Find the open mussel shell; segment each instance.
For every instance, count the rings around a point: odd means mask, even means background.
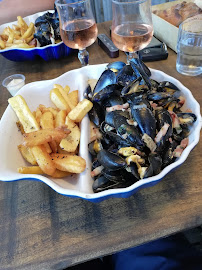
[[[141,79],[141,77],[138,78],[131,82],[122,89],[121,94],[123,96],[138,92]]]
[[[163,81],[159,83],[159,88],[167,88],[172,89],[177,91],[181,91],[180,90],[177,86],[172,83],[168,81]]]
[[[137,149],[142,150],[144,146],[144,144],[142,140],[142,137],[140,133],[138,128],[133,125],[129,125],[125,116],[118,114],[120,115],[115,115],[114,120],[114,122],[115,128],[118,134],[119,135],[131,145],[135,146]]]
[[[121,85],[121,86],[125,86],[128,85],[128,84],[136,79],[137,79],[137,77],[134,72],[131,66],[132,65],[125,65],[119,72],[117,75],[117,83]]]
[[[177,113],[177,116],[180,121],[181,126],[182,125],[186,125],[193,124],[197,119],[196,115],[194,113],[184,112],[185,113],[180,112],[182,113]]]
[[[141,76],[145,83],[149,88],[150,90],[152,87],[152,85],[149,77],[151,76],[151,73],[149,69],[146,69],[146,72],[142,65],[139,61],[138,59],[132,59],[134,60],[130,62],[130,64],[134,72],[135,73],[137,74],[138,71],[138,75],[135,75],[138,77]]]
[[[167,99],[172,97],[172,95],[166,92],[155,92],[157,93],[148,94],[147,99],[150,101],[156,101],[154,102],[158,101],[157,102],[162,100]]]
[[[151,72],[150,70],[140,58],[133,58],[131,61],[134,65],[136,69],[133,70],[138,70],[141,75],[142,70],[148,77],[151,77]]]
[[[94,95],[92,99],[93,102],[102,102],[107,99],[111,97],[112,95],[113,97],[114,92],[119,90],[119,85],[117,84],[110,84],[112,85],[108,85]]]
[[[103,89],[110,85],[115,84],[116,84],[116,76],[114,72],[112,70],[108,69],[104,71],[101,75],[98,81],[97,82],[93,91],[93,95],[95,95],[95,94],[100,92]]]
[[[120,61],[116,61],[116,62],[109,63],[106,68],[108,69],[112,69],[110,70],[118,72],[126,65],[125,63]]]

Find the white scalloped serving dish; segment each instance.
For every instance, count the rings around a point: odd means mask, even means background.
[[[104,199],[112,197],[129,197],[140,189],[144,187],[152,186],[162,179],[167,174],[172,170],[176,168],[184,162],[188,156],[191,150],[195,147],[199,140],[200,135],[201,123],[200,107],[198,103],[194,98],[191,92],[177,80],[160,71],[151,69],[152,74],[152,78],[158,81],[162,81],[166,80],[171,82],[181,89],[182,93],[185,97],[186,101],[184,105],[184,110],[189,107],[195,115],[196,113],[197,119],[192,128],[189,138],[189,144],[182,154],[180,158],[162,170],[160,174],[146,179],[141,180],[126,188],[114,189],[108,190],[98,193],[93,193],[92,186],[93,181],[90,175],[91,169],[91,161],[88,152],[89,130],[89,120],[87,115],[81,122],[81,130],[80,155],[87,160],[87,168],[83,173],[62,179],[55,179],[41,175],[26,175],[17,173],[17,168],[21,166],[26,166],[28,165],[21,155],[17,147],[22,141],[22,136],[16,126],[17,117],[12,109],[9,105],[2,117],[0,124],[0,180],[3,181],[28,180],[38,180],[43,182],[59,193],[67,196],[78,197],[96,202],[102,201]],[[17,93],[24,97],[28,105],[33,112],[39,104],[43,104],[47,106],[53,106],[49,98],[49,93],[53,86],[53,84],[69,85],[71,90],[79,89],[79,98],[82,99],[84,91],[87,85],[87,80],[90,78],[98,79],[101,74],[104,70],[107,64],[102,64],[100,65],[93,65],[70,71],[52,80],[47,80],[30,83],[22,87],[22,89]]]

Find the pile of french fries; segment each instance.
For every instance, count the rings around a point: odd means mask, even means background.
[[[55,84],[53,89],[50,92],[50,98],[55,107],[47,107],[41,104],[37,108],[33,113],[32,113],[22,95],[17,95],[9,99],[8,101],[18,117],[17,126],[23,136],[22,143],[18,147],[20,152],[29,165],[29,166],[18,167],[18,172],[24,174],[45,174],[57,178],[65,177],[73,173],[80,173],[84,171],[86,167],[86,162],[82,157],[78,156],[78,149],[80,141],[80,131],[79,124],[83,118],[91,109],[93,105],[91,101],[84,99],[78,103],[78,89],[70,92],[70,88],[67,86],[63,88],[60,84]]]
[[[34,23],[31,22],[28,26],[21,16],[17,16],[17,24],[13,24],[11,28],[9,26],[4,29],[2,34],[0,34],[0,49],[13,48],[21,48],[25,49],[28,48],[32,48],[36,46],[36,44],[32,44],[32,40],[34,39],[35,28]]]

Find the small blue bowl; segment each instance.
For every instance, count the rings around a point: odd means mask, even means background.
[[[9,60],[18,62],[34,60],[40,57],[46,61],[48,61],[54,59],[59,59],[59,58],[68,56],[72,50],[72,49],[68,47],[62,42],[58,44],[45,46],[46,47],[39,47],[28,49],[16,49],[18,48],[12,49],[8,49],[0,51],[0,52],[3,56]]]
[[[28,49],[14,48],[9,48],[1,50],[0,49],[0,54],[1,54],[6,58],[12,61],[16,61],[17,62],[34,60],[40,57],[46,61],[48,61],[54,59],[59,59],[59,58],[68,56],[73,50],[65,45],[62,41],[61,42],[56,44],[52,44],[42,47],[37,47]],[[44,11],[44,12],[35,13],[35,14],[23,18],[25,22],[29,25],[32,21],[34,23],[37,18],[47,12],[48,11]],[[17,24],[17,20],[16,22],[7,23],[0,26],[0,34],[2,33],[4,29],[8,26],[12,27],[12,24]],[[49,10],[48,12],[54,12],[53,10]]]

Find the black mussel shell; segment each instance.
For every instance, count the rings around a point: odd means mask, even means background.
[[[114,72],[109,69],[108,69],[104,71],[101,75],[95,86],[94,90],[93,91],[93,95],[95,95],[95,94],[100,92],[103,89],[110,85],[115,84],[116,84],[116,76]]]
[[[122,89],[121,94],[123,96],[134,93],[138,92],[141,79],[141,77],[138,78],[131,82]]]
[[[126,167],[126,162],[123,158],[118,155],[103,149],[104,150],[99,151],[98,155],[97,156],[98,160],[101,164],[102,165],[106,168],[113,171],[122,169]]]
[[[132,69],[131,65],[125,65],[120,71],[117,75],[117,83],[123,86],[129,85],[128,84],[136,79],[137,79],[137,77],[134,73],[133,69]]]
[[[137,64],[139,63],[135,63],[135,61],[133,61],[138,59],[133,59],[130,63],[131,66],[135,73],[137,73],[138,70],[138,75],[136,75],[137,77],[141,76],[145,83],[149,88],[150,89],[152,88],[151,81],[150,83],[150,78],[148,78],[152,75],[148,75],[145,71],[145,70],[141,65],[141,63]],[[149,74],[151,74],[150,72]]]
[[[151,166],[152,166],[153,171],[153,175],[156,175],[160,173],[161,171],[162,163],[162,159],[160,155],[156,153],[150,153],[148,158],[150,165]]]
[[[120,71],[126,64],[125,63],[120,61],[116,61],[116,62],[109,63],[106,68],[108,69],[112,69],[118,71]]]
[[[146,134],[145,133],[149,136],[154,140],[156,133],[156,120],[151,110],[145,106],[139,107],[138,106],[140,105],[132,105],[131,108],[131,112],[133,120],[137,122],[142,134]]]
[[[162,161],[162,168],[164,168],[168,165],[172,163],[175,158],[173,156],[173,151],[175,150],[178,145],[178,143],[174,140],[170,143],[168,140],[166,147],[163,152]]]
[[[196,115],[193,113],[184,112],[184,114],[182,111],[181,113],[177,113],[177,116],[180,121],[181,126],[182,125],[186,125],[193,124],[197,119]]]
[[[104,114],[103,109],[99,104],[94,102],[93,105],[92,109],[88,112],[88,114],[90,121],[94,123],[98,128],[104,120]]]
[[[159,83],[159,88],[169,88],[177,91],[181,91],[180,90],[177,86],[172,83],[168,81],[163,81]]]
[[[116,110],[117,111],[107,112],[105,115],[105,122],[109,125],[113,127],[115,127],[114,122],[115,117],[123,116],[124,117],[128,119],[129,119],[129,115],[128,111]]]
[[[155,92],[157,93],[148,94],[147,99],[151,101],[158,101],[156,102],[163,100],[163,99],[167,99],[172,97],[169,93],[165,92]]]
[[[102,102],[112,96],[113,96],[114,92],[117,90],[119,90],[119,85],[117,84],[113,84],[109,85],[104,88],[95,94],[92,99],[93,102]]]

